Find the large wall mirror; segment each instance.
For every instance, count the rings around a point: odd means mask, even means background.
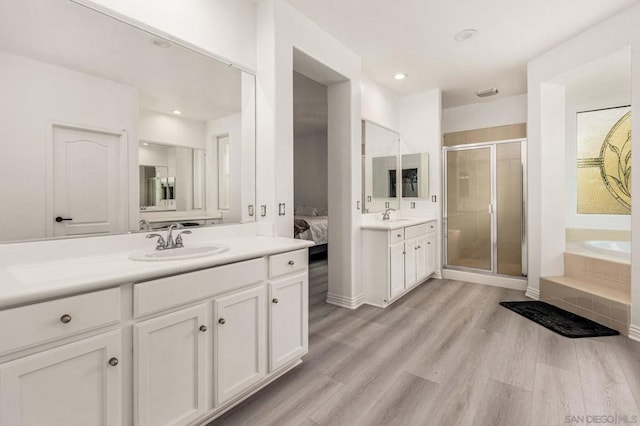
[[[397,173],[399,162],[398,156],[399,148],[399,133],[363,119],[362,124],[363,178],[363,213],[370,213],[383,211],[387,208],[399,209],[399,187],[397,183]]]
[[[86,235],[98,235],[141,230],[140,222],[184,221],[191,224],[238,223],[254,220],[255,188],[255,78],[251,74],[68,0],[0,0],[0,114],[2,118],[0,168],[0,218],[0,242]],[[224,158],[220,158],[220,140],[225,140]]]

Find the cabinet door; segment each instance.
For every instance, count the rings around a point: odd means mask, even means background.
[[[20,426],[117,425],[121,424],[121,365],[117,365],[120,355],[121,337],[119,331],[89,338],[7,363],[0,367],[0,425]]]
[[[426,264],[427,264],[426,272],[428,276],[432,274],[436,271],[436,242],[435,233],[428,233],[427,236],[427,251],[426,256],[427,260]]]
[[[390,256],[390,288],[389,301],[394,298],[404,290],[405,275],[405,245],[403,241],[389,246]]]
[[[216,356],[215,364],[216,368],[215,379],[217,383],[216,388],[216,399],[218,404],[222,404],[234,396],[245,390],[265,376],[266,372],[266,350],[265,346],[266,328],[266,286],[261,286],[233,294],[215,301],[216,340],[214,345]]]
[[[270,282],[270,311],[270,371],[274,371],[282,366],[306,353],[308,349],[308,276],[303,274]]]
[[[206,412],[206,384],[210,383],[207,379],[207,348],[206,339],[208,323],[208,310],[206,304],[196,306],[139,323],[134,326],[135,379],[137,404],[135,413],[138,425],[182,424],[188,423]]]
[[[416,239],[412,239],[405,241],[405,288],[409,288],[414,286],[417,282],[416,267],[416,258],[417,246]]]
[[[416,239],[416,268],[417,282],[421,282],[423,280],[428,276],[427,267],[427,252],[428,242],[426,236],[422,236],[417,238]]]

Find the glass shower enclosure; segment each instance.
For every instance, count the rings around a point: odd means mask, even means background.
[[[445,264],[446,268],[521,277],[526,276],[526,246],[525,219],[526,169],[525,140],[511,140],[496,142],[462,145],[443,148],[445,184],[444,221],[445,234],[444,245]]]

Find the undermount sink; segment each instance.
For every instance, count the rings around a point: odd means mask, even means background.
[[[409,219],[405,218],[392,218],[388,219],[385,220],[381,219],[380,220],[381,222],[386,223],[393,223],[409,221]]]
[[[214,255],[226,252],[229,248],[228,246],[220,244],[210,244],[212,245],[194,246],[189,246],[178,248],[162,250],[156,250],[154,249],[136,252],[130,254],[128,259],[139,261],[157,261],[180,260],[192,259]]]

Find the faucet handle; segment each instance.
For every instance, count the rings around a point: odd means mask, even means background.
[[[182,231],[176,236],[175,243],[175,247],[182,247],[184,246],[182,236],[182,234],[192,234],[192,231],[188,230],[184,230],[186,231]]]
[[[158,237],[157,238],[156,250],[162,250],[166,248],[165,240],[164,239],[162,235],[156,233],[152,233],[152,234],[145,235],[147,239],[154,238]]]

